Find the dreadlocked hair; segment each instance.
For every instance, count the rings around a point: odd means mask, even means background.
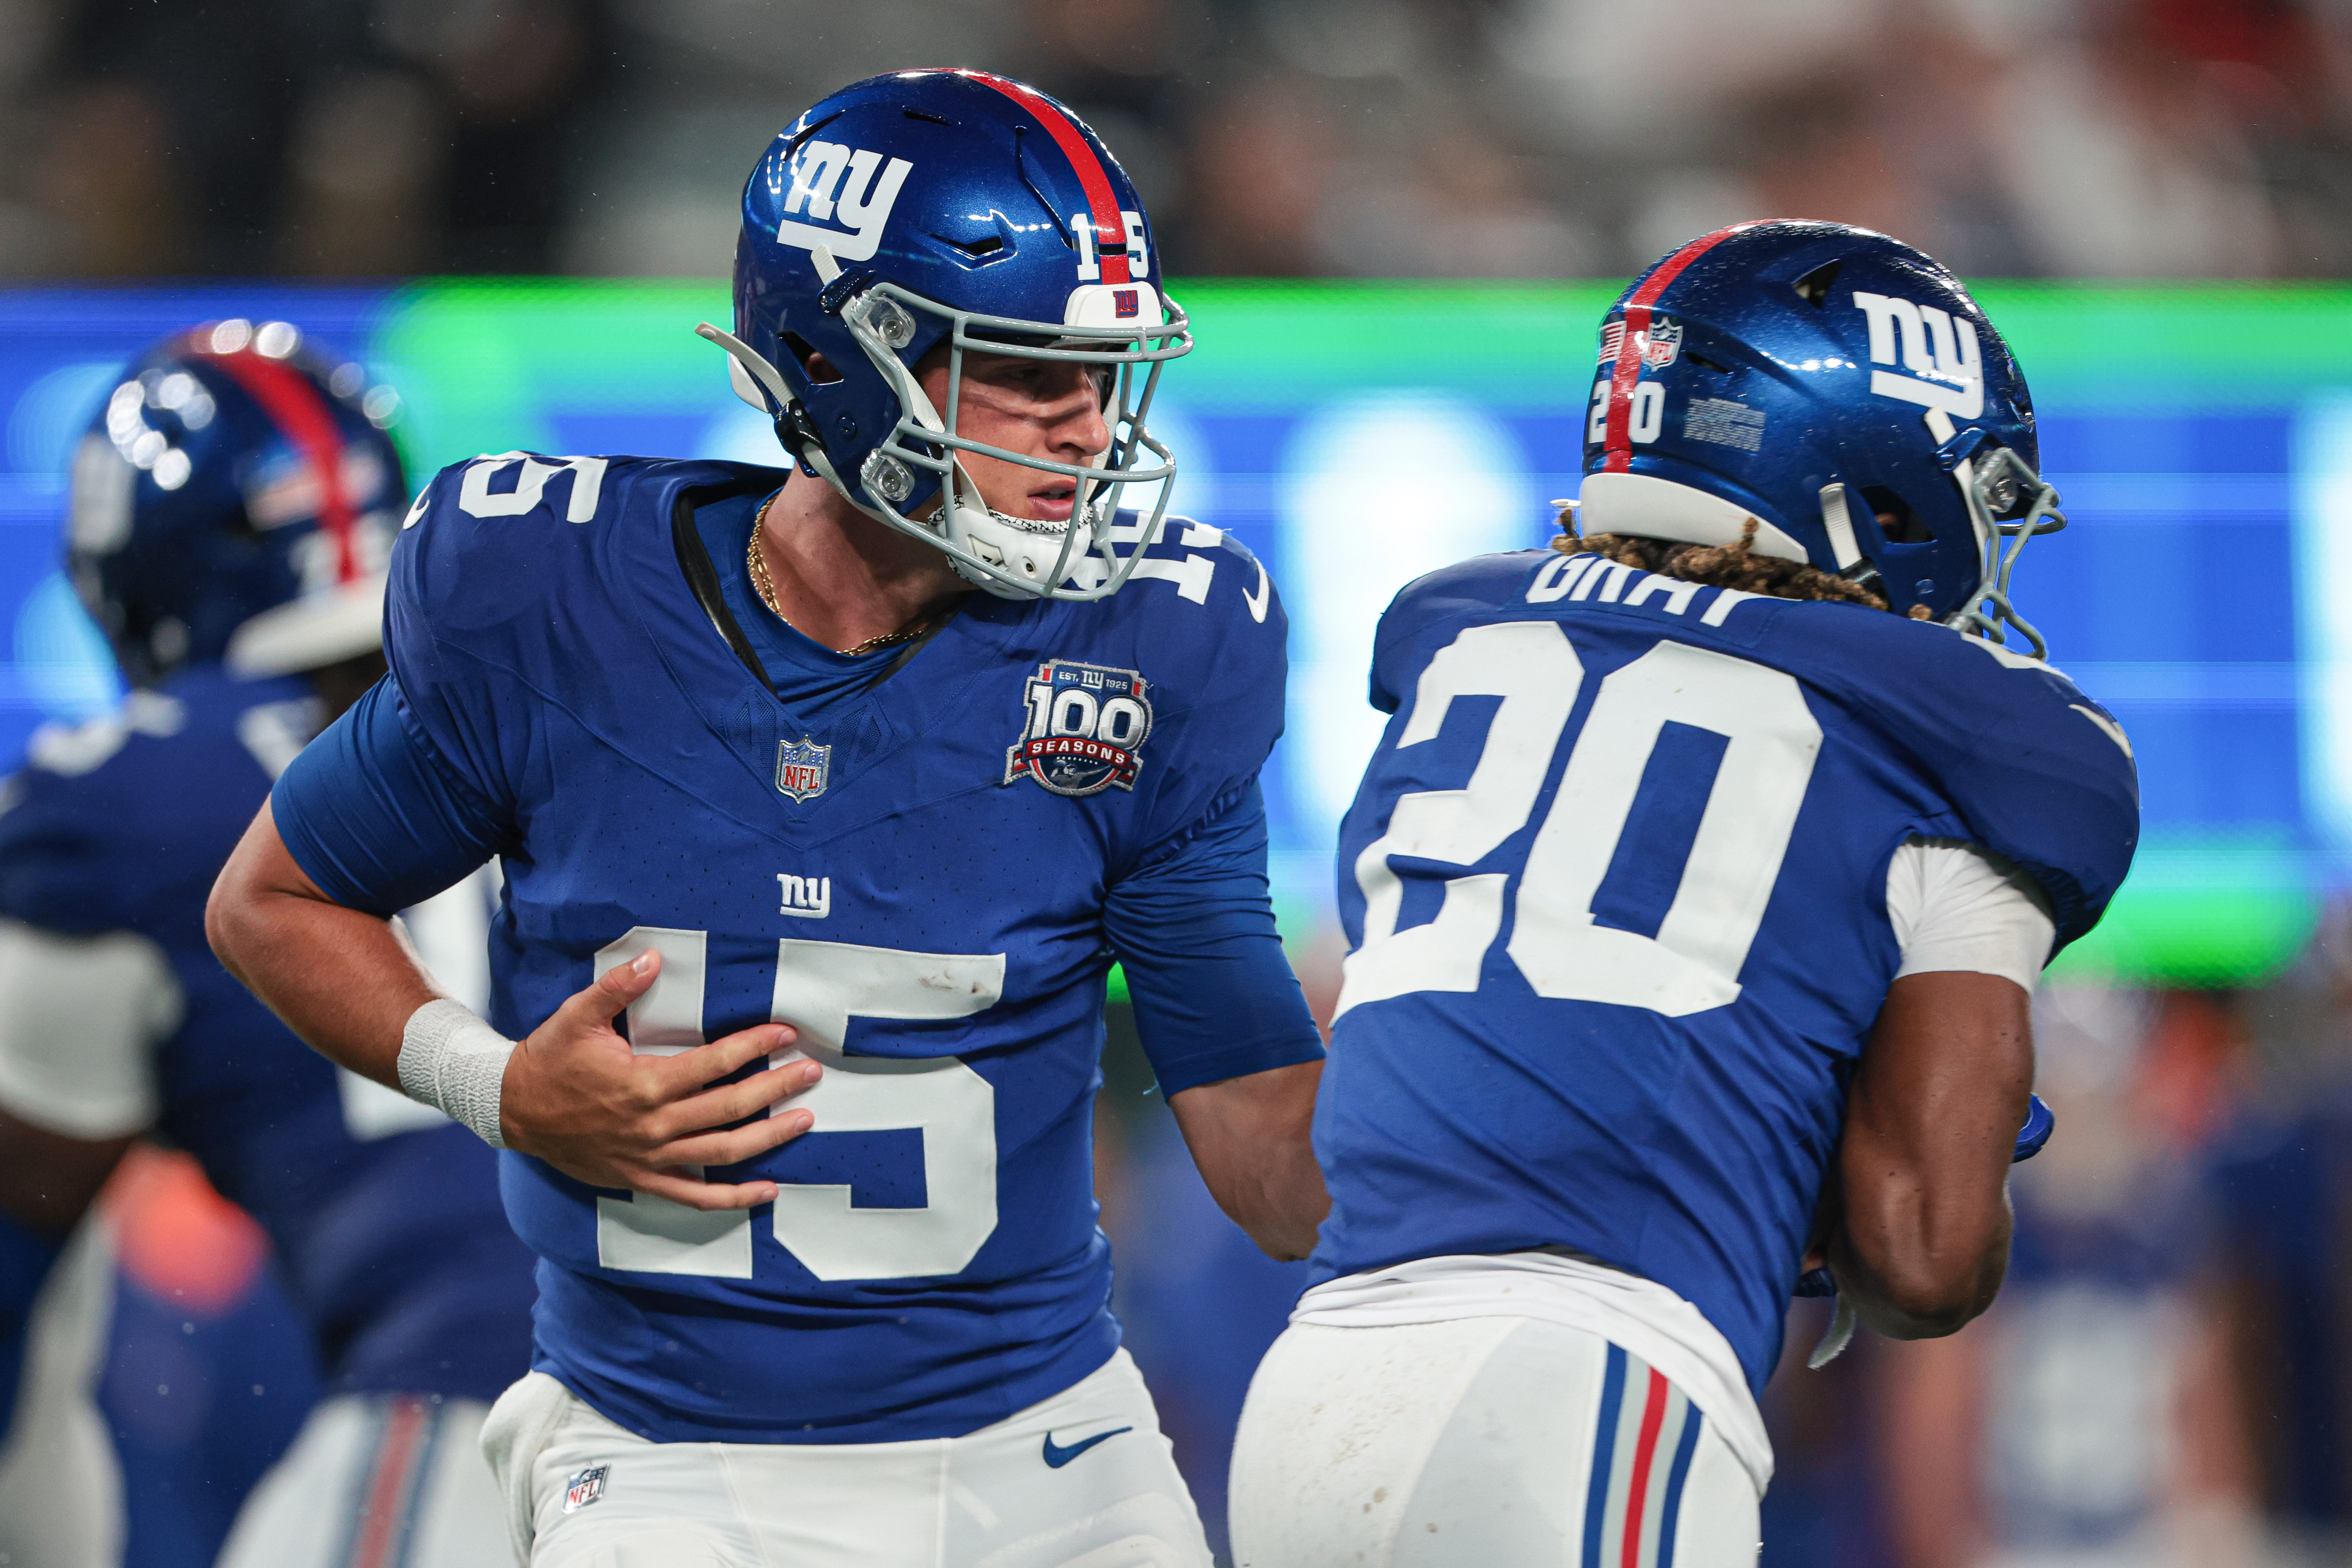
[[[1853,603],[1886,612],[1890,607],[1887,599],[1877,592],[1806,563],[1758,553],[1752,549],[1760,525],[1753,516],[1746,521],[1739,542],[1730,545],[1703,545],[1615,533],[1580,535],[1574,531],[1574,510],[1563,506],[1558,520],[1565,531],[1552,542],[1551,549],[1566,554],[1593,553],[1612,562],[1688,582],[1791,600]]]

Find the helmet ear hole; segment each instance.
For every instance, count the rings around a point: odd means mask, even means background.
[[[787,331],[780,335],[783,345],[813,384],[821,385],[837,383],[844,379],[842,373],[826,357],[796,333]]]
[[[1824,308],[1829,291],[1842,268],[1842,260],[1832,260],[1810,271],[1796,280],[1792,286],[1798,295],[1817,310]]]
[[[1935,538],[1933,531],[1910,504],[1893,489],[1881,486],[1866,487],[1862,492],[1866,504],[1874,516],[1883,535],[1889,543],[1901,544],[1932,543]]]

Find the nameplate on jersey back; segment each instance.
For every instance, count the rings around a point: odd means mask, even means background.
[[[1147,682],[1138,671],[1056,659],[1043,662],[1024,688],[1024,721],[1021,737],[1008,751],[1004,784],[1029,776],[1051,792],[1066,796],[1088,796],[1113,786],[1131,791],[1143,763],[1139,752],[1153,723]]]
[[[824,794],[828,784],[831,745],[816,743],[812,738],[804,735],[799,742],[784,741],[780,742],[776,776],[777,790],[802,804]]]

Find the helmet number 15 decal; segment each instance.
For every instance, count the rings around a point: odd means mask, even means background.
[[[1131,279],[1142,279],[1148,273],[1148,255],[1142,216],[1139,210],[1123,209],[1120,214],[1124,234],[1097,235],[1090,214],[1081,212],[1071,220],[1078,251],[1077,279],[1082,282],[1098,280],[1102,275],[1097,247],[1099,240],[1108,240],[1112,250],[1124,246]]]
[[[779,942],[771,1016],[798,1031],[795,1046],[770,1058],[772,1068],[807,1055],[826,1069],[817,1085],[789,1102],[815,1115],[810,1139],[827,1133],[912,1131],[919,1136],[921,1205],[909,1207],[858,1206],[854,1183],[798,1183],[781,1177],[772,1222],[775,1240],[819,1279],[887,1279],[961,1273],[997,1226],[997,1171],[993,1087],[956,1057],[906,1058],[844,1055],[843,1043],[850,1018],[943,1020],[970,1016],[995,1005],[1003,991],[1004,955],[940,954],[787,938]],[[747,1211],[703,1212],[643,1193],[596,1198],[597,1260],[609,1269],[735,1279],[753,1278],[753,1216]],[[708,933],[698,931],[636,926],[594,955],[597,974],[654,949],[663,954],[663,967],[653,987],[626,1011],[635,1052],[668,1055],[702,1044]]]
[[[1665,390],[1663,384],[1655,381],[1640,381],[1633,388],[1628,429],[1630,441],[1636,444],[1654,443],[1662,431]],[[1586,431],[1586,443],[1594,445],[1604,444],[1612,377],[1606,375],[1597,380],[1592,390]]]
[[[1476,992],[1516,883],[1515,920],[1506,952],[1538,996],[1621,1005],[1678,1017],[1728,1005],[1740,994],[1739,974],[1759,929],[1811,777],[1822,734],[1792,676],[1749,661],[1666,639],[1606,677],[1572,745],[1552,803],[1518,864],[1448,879],[1435,920],[1399,931],[1403,889],[1391,856],[1471,866],[1483,862],[1529,821],[1586,673],[1573,646],[1555,622],[1526,621],[1469,626],[1423,670],[1397,751],[1436,740],[1456,699],[1500,696],[1466,788],[1405,793],[1396,800],[1385,832],[1360,854],[1354,870],[1366,901],[1361,945],[1346,959],[1339,1009],[1422,991]],[[1653,935],[1598,923],[1594,907],[1631,820],[1656,825],[1664,800],[1637,814],[1653,754],[1667,722],[1723,737],[1724,743],[1667,910]]]

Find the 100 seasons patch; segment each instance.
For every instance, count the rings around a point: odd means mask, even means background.
[[[1004,784],[1029,776],[1053,794],[1078,797],[1096,795],[1111,786],[1131,791],[1143,763],[1139,752],[1154,721],[1146,681],[1138,671],[1056,659],[1044,662],[1024,687],[1024,723],[1021,737],[1008,751]]]

